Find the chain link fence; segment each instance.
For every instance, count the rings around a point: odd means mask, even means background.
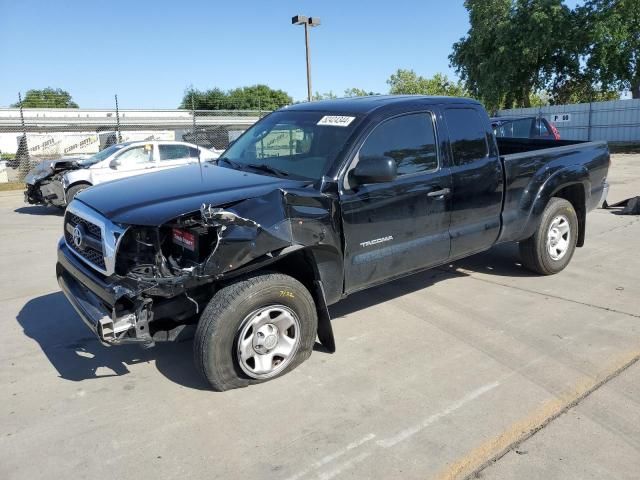
[[[0,182],[21,182],[32,167],[45,160],[67,158],[83,158],[88,157],[113,144],[130,141],[167,140],[184,141],[214,150],[225,150],[231,142],[260,118],[270,112],[261,108],[251,109],[242,108],[247,102],[242,105],[226,103],[212,110],[178,109],[122,109],[115,99],[114,109],[60,108],[0,108]],[[257,99],[253,104],[261,105]]]

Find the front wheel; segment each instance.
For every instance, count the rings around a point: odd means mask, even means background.
[[[309,357],[315,342],[317,327],[317,316],[314,301],[308,290],[299,282],[291,277],[276,273],[264,273],[231,284],[216,292],[200,318],[194,341],[194,355],[196,367],[214,390],[222,391],[267,381],[289,372]]]
[[[89,188],[91,185],[84,183],[83,184],[79,184],[72,186],[67,190],[66,194],[67,206],[75,197],[75,196],[83,190]]]
[[[564,199],[554,197],[550,201],[544,211],[539,225],[534,235],[519,244],[520,253],[522,262],[525,267],[537,273],[544,275],[550,275],[562,271],[569,263],[575,250],[578,234],[578,222],[575,210],[571,203]]]

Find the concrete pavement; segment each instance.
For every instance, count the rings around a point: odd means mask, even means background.
[[[65,478],[202,478],[319,479],[344,478],[460,478],[475,474],[492,478],[633,478],[640,456],[640,400],[637,385],[640,350],[640,258],[639,253],[640,219],[601,210],[589,215],[586,247],[578,250],[567,270],[551,278],[532,275],[519,265],[515,249],[510,245],[358,294],[331,308],[338,350],[333,356],[319,351],[291,374],[263,385],[224,393],[209,392],[192,365],[190,342],[162,345],[147,351],[134,346],[104,348],[83,325],[56,286],[54,275],[56,241],[61,234],[62,217],[53,210],[23,206],[20,194],[0,195],[0,324],[3,338],[0,356],[0,479]],[[612,166],[612,196],[640,193],[639,161],[634,156],[617,156]]]

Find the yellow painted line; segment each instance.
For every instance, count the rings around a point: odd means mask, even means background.
[[[481,471],[498,460],[564,413],[575,406],[582,400],[625,370],[640,360],[640,351],[634,351],[623,355],[594,377],[584,377],[572,388],[545,403],[522,419],[515,422],[498,435],[486,441],[443,469],[435,478],[441,480],[465,479],[474,477]]]

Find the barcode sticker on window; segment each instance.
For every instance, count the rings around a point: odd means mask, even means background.
[[[316,124],[319,125],[345,127],[349,126],[355,118],[351,116],[325,116]]]

